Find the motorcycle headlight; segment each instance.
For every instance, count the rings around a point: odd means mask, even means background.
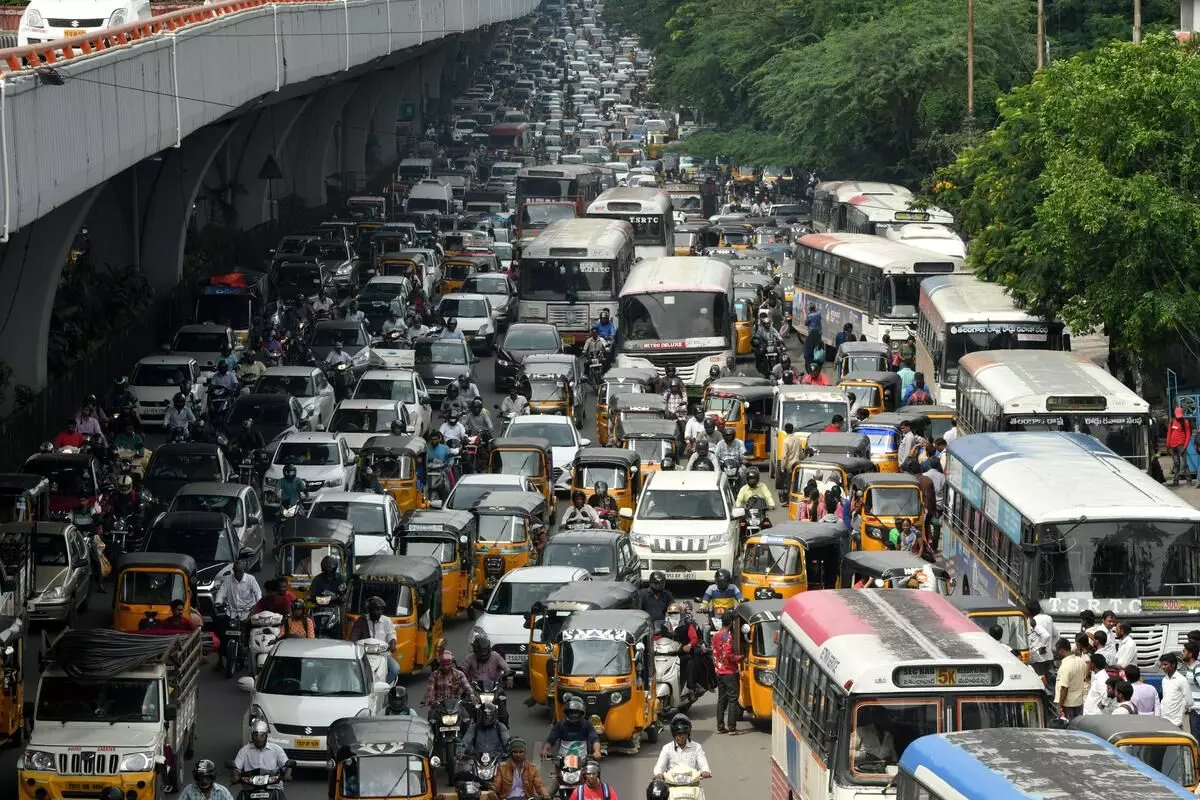
[[[342,276],[347,275],[350,273],[352,266],[351,264],[344,264],[337,267],[336,270],[336,274]]]
[[[451,715],[447,714],[442,716],[441,719],[443,725],[449,726],[458,725],[458,715]]]
[[[773,687],[776,682],[776,674],[773,670],[756,669],[754,672],[754,676],[757,682],[766,687]]]
[[[495,693],[480,693],[479,696],[481,704],[490,704],[494,702],[495,698]]]
[[[45,751],[27,750],[24,755],[25,762],[27,768],[35,771],[46,772],[57,772],[56,762],[53,754]]]
[[[580,779],[580,770],[564,770],[561,774],[564,783],[573,784],[577,784]]]
[[[323,595],[315,598],[316,605],[324,607],[330,605],[331,597],[327,595]]]
[[[123,756],[119,765],[119,771],[124,772],[144,772],[152,769],[155,762],[153,752],[137,752]]]

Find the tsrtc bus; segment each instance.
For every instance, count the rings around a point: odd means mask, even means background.
[[[959,359],[966,354],[987,350],[1070,350],[1070,339],[1061,323],[1046,320],[1017,307],[1009,294],[999,285],[979,280],[971,275],[948,275],[928,278],[922,282],[918,307],[916,370],[922,372],[937,404],[954,407],[955,403]]]
[[[668,364],[675,366],[677,374],[691,395],[699,395],[712,365],[722,366],[733,351],[733,272],[724,260],[702,257],[670,257],[643,260],[634,265],[620,293],[618,330],[615,345],[616,367],[653,367],[662,375]]]
[[[594,168],[583,165],[562,164],[520,168],[516,174],[517,231],[519,240],[541,231],[553,222],[584,216],[589,205],[601,192],[602,177]]]
[[[587,208],[587,216],[623,220],[633,225],[638,258],[648,258],[670,256],[674,254],[674,225],[672,201],[670,195],[660,189],[645,187],[616,187],[603,191]]]
[[[521,322],[549,322],[557,327],[565,344],[571,345],[585,338],[602,309],[609,309],[615,322],[618,317],[614,307],[627,275],[635,260],[633,230],[627,223],[614,220],[579,218],[553,223],[522,250],[518,275],[518,317]]]
[[[946,459],[947,507],[942,526],[941,551],[959,592],[1013,601],[1020,607],[1037,598],[1045,611],[1074,630],[1081,610],[1113,610],[1121,620],[1130,621],[1138,648],[1137,662],[1146,673],[1158,672],[1158,657],[1166,650],[1174,650],[1196,624],[1195,612],[1200,610],[1200,511],[1089,435],[1058,432],[1017,432],[962,435],[950,442]]]
[[[903,186],[879,182],[865,181],[825,181],[814,187],[812,203],[812,222],[814,231],[827,233],[847,231],[850,202],[857,198],[877,198],[894,197],[910,203],[915,199],[913,193]]]
[[[982,351],[959,358],[956,409],[961,433],[1008,431],[1040,431],[1071,430],[1089,434],[1142,469],[1149,468],[1151,419],[1149,403],[1087,357],[1076,353],[1026,350]]]
[[[771,736],[772,768],[772,800],[853,800],[890,793],[888,783],[907,747],[922,736],[951,731],[1004,727],[1037,728],[1044,723],[1044,692],[1040,679],[1017,656],[953,607],[946,598],[932,591],[900,589],[841,589],[804,592],[788,600],[784,607],[775,675]]]
[[[823,318],[823,337],[830,343],[847,322],[853,325],[856,336],[866,335],[869,341],[880,341],[886,333],[894,342],[904,339],[916,325],[921,280],[929,276],[967,272],[963,259],[913,247],[881,237],[863,234],[838,233],[834,234],[810,234],[800,238],[795,245],[795,269],[792,307],[793,321],[805,320],[809,305],[814,305]]]
[[[845,232],[870,234],[892,238],[889,234],[914,223],[920,223],[953,234],[951,227],[954,223],[953,215],[942,209],[931,206],[920,208],[914,207],[912,197],[900,195],[857,195],[846,202]],[[959,238],[956,246],[949,246],[949,240],[938,245],[936,251],[965,258],[965,246]],[[943,249],[943,244],[950,249]]]
[[[893,796],[898,800],[1066,800],[1083,797],[1092,800],[1173,800],[1196,797],[1178,783],[1098,737],[1077,731],[998,728],[925,736],[910,744],[901,758]]]

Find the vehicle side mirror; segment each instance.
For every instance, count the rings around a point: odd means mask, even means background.
[[[623,507],[618,510],[618,514],[621,519],[625,519],[630,520],[633,518],[633,510],[629,508]]]
[[[431,612],[427,610],[423,612],[418,620],[418,624],[421,629],[427,631],[431,629],[432,625]]]
[[[163,714],[164,721],[174,721],[177,717],[178,710],[175,704],[169,704],[164,707]]]
[[[745,517],[745,508],[734,508],[732,514],[732,519],[740,519]]]
[[[391,684],[385,681],[377,681],[372,684],[372,692],[376,694],[386,694],[391,689]]]
[[[255,556],[255,551],[252,549],[247,547],[243,547],[239,550],[238,557],[238,561],[247,561],[252,560]]]
[[[258,515],[252,515],[248,517],[247,523],[251,525],[257,525],[262,523],[262,517]]]
[[[248,693],[252,693],[255,688],[255,681],[253,677],[248,676],[240,677],[237,682],[238,688]]]

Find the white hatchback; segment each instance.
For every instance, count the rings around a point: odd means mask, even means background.
[[[579,449],[591,445],[591,439],[581,438],[571,419],[563,416],[543,414],[516,416],[509,423],[504,432],[504,437],[540,437],[548,440],[552,446],[553,478],[555,491],[559,494],[566,494],[570,492],[572,466]]]
[[[276,487],[283,476],[283,469],[289,463],[296,467],[298,478],[304,482],[310,499],[323,489],[350,491],[354,486],[357,474],[355,459],[344,437],[330,432],[295,433],[280,443],[264,476],[264,506],[278,509],[280,502]]]
[[[18,41],[20,46],[32,45],[84,35],[150,18],[152,14],[148,0],[32,0],[26,8],[19,22]]]

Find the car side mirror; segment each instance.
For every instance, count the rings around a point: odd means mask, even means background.
[[[258,515],[249,516],[247,522],[251,525],[257,525],[262,523],[262,517]]]
[[[176,705],[172,704],[169,704],[164,707],[163,714],[164,720],[169,722],[176,720],[178,711]]]
[[[243,547],[239,550],[238,557],[238,561],[247,561],[252,560],[255,556],[255,551],[252,549],[247,547]]]
[[[390,691],[391,686],[392,685],[385,681],[377,681],[372,684],[372,692],[376,694],[385,694]]]
[[[734,508],[732,514],[732,519],[740,519],[745,517],[745,508]]]
[[[618,515],[621,519],[625,519],[630,520],[633,518],[633,510],[629,508],[623,507],[618,510]]]

